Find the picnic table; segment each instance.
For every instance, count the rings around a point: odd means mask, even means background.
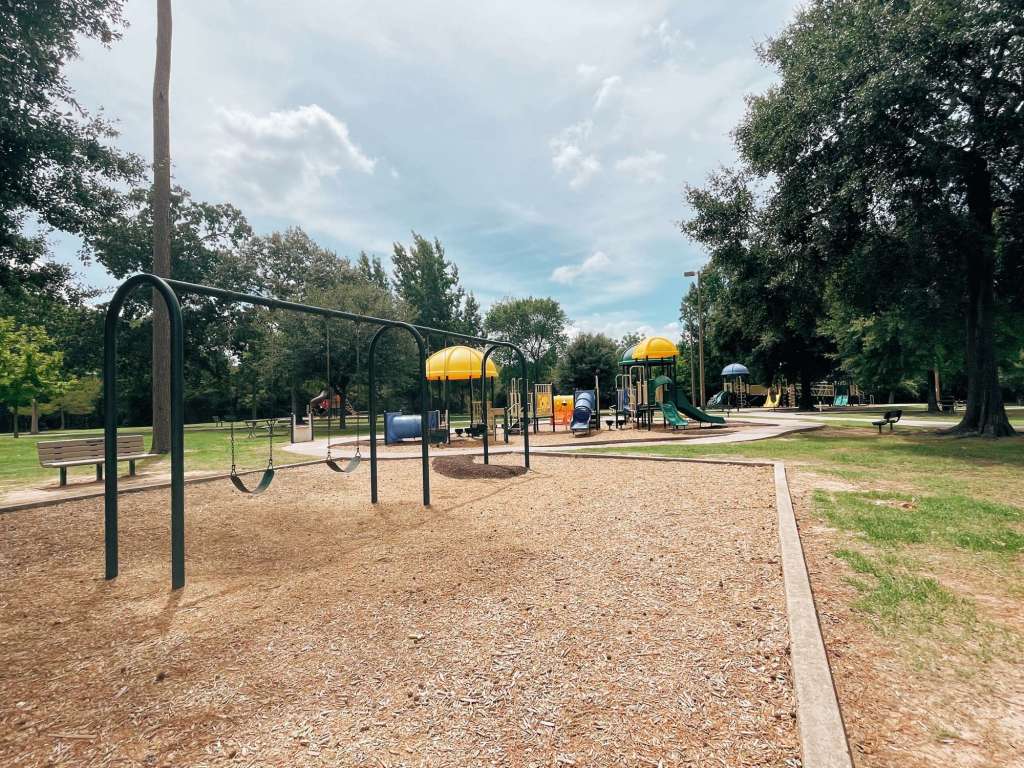
[[[275,430],[277,426],[289,423],[287,419],[277,418],[269,418],[265,419],[248,419],[244,422],[248,428],[247,438],[255,438],[257,431],[266,431],[268,434]]]

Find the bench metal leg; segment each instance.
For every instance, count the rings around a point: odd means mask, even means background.
[[[129,460],[129,476],[136,476],[136,465],[134,460]]]
[[[59,467],[59,486],[63,487],[67,485],[67,467]]]
[[[103,464],[99,463],[95,465],[96,467],[96,480],[100,482],[103,478]]]

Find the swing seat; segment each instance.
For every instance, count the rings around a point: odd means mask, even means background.
[[[273,468],[268,468],[263,473],[257,485],[251,489],[246,486],[244,482],[238,474],[232,473],[229,477],[236,489],[243,493],[250,495],[259,495],[268,489],[274,479],[275,471]]]
[[[358,467],[361,462],[361,456],[356,454],[343,466],[333,459],[326,459],[324,463],[333,471],[347,474],[352,472]]]

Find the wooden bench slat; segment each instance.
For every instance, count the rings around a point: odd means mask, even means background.
[[[37,443],[37,451],[41,466],[57,466],[61,464],[66,466],[95,463],[103,463],[105,459],[104,438],[99,437],[69,440],[41,441]],[[118,436],[117,447],[118,460],[133,460],[143,456],[150,456],[145,451],[143,434]]]
[[[46,464],[45,466],[57,468],[64,466],[78,466],[100,464],[105,464],[104,459],[81,459],[77,460],[59,461]],[[147,453],[142,454],[138,454],[118,455],[118,462],[133,461],[137,461],[148,458],[156,458],[161,454]]]

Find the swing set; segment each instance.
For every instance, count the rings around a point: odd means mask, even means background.
[[[523,404],[526,400],[527,361],[521,349],[513,343],[415,325],[401,321],[375,317],[164,278],[148,273],[139,273],[125,280],[111,298],[105,313],[103,382],[105,462],[114,467],[117,461],[118,405],[117,365],[117,331],[122,310],[129,296],[142,286],[149,286],[165,305],[170,322],[170,475],[171,587],[176,590],[185,585],[184,342],[184,322],[178,294],[198,295],[233,303],[247,304],[375,326],[368,348],[368,398],[370,485],[370,502],[378,504],[378,493],[376,351],[382,337],[389,330],[396,329],[409,333],[417,344],[420,412],[422,435],[429,435],[430,392],[426,372],[426,334],[475,342],[487,346],[481,361],[481,378],[486,378],[487,362],[492,352],[502,346],[511,350],[518,356],[523,375]],[[105,579],[114,579],[119,573],[119,497],[117,472],[106,473],[104,491],[104,519]],[[334,471],[351,472],[359,465],[359,431],[357,423],[357,455],[343,466],[331,456],[329,439],[326,459],[274,467],[273,462],[273,424],[268,431],[269,441],[268,464],[256,486],[250,489],[241,480],[236,466],[232,430],[232,483],[239,491],[250,494],[266,491],[278,470],[325,463]],[[429,441],[423,438],[421,445],[422,501],[424,506],[430,507]],[[525,468],[530,466],[528,432],[523,447]],[[488,462],[488,440],[484,433],[483,461]]]
[[[327,446],[326,455],[322,463],[334,472],[349,474],[356,470],[361,462],[359,421],[357,416],[356,439],[356,451],[354,456],[342,464],[332,456],[332,418],[334,389],[331,376],[331,351],[330,330],[328,325],[326,332],[326,366],[327,388],[311,402],[316,402],[325,398],[327,405]],[[230,441],[231,463],[228,479],[239,492],[252,496],[259,495],[268,490],[276,474],[273,459],[273,448],[275,433],[275,421],[270,419],[267,427],[268,439],[268,460],[257,484],[252,487],[247,486],[241,476],[237,469],[234,421],[230,422]],[[356,347],[357,375],[359,371],[359,351]]]

